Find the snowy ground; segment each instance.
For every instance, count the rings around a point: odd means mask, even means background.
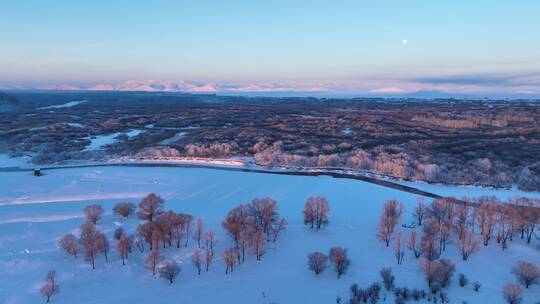
[[[398,286],[426,288],[426,284],[418,270],[413,256],[407,251],[403,265],[397,266],[392,251],[376,240],[375,229],[382,204],[387,199],[397,198],[405,203],[407,213],[404,222],[410,222],[410,211],[416,200],[416,195],[355,180],[223,171],[206,169],[108,167],[47,170],[45,176],[35,177],[29,172],[0,172],[0,303],[40,303],[41,299],[38,290],[47,269],[57,269],[61,293],[52,299],[52,303],[214,303],[220,301],[231,303],[334,303],[338,294],[346,301],[350,284],[355,282],[364,287],[379,278],[379,269],[384,266],[392,266]],[[134,218],[123,221],[111,214],[112,207],[119,201],[137,201],[150,191],[165,197],[166,208],[189,213],[204,219],[207,228],[218,230],[218,254],[233,244],[221,229],[220,223],[229,210],[240,203],[246,203],[256,197],[271,196],[278,201],[281,215],[289,221],[289,227],[277,243],[271,244],[267,253],[259,263],[252,256],[231,275],[224,275],[225,268],[219,257],[208,273],[197,275],[188,258],[192,249],[166,249],[164,253],[182,264],[182,271],[177,281],[171,286],[165,280],[154,277],[142,266],[144,255],[135,252],[124,267],[114,251],[108,264],[100,256],[95,270],[80,258],[76,260],[65,255],[56,247],[57,240],[66,232],[75,232],[83,221],[82,208],[91,203],[102,204],[107,213],[97,226],[110,236],[116,227],[121,226],[132,233],[138,221]],[[504,252],[494,244],[484,248],[467,262],[461,262],[452,244],[442,256],[453,258],[457,265],[457,272],[464,272],[471,281],[481,281],[481,292],[475,293],[470,285],[465,288],[458,287],[456,276],[448,290],[452,303],[502,303],[501,290],[504,283],[516,281],[509,271],[518,259],[540,263],[540,251],[533,246],[527,246],[517,239]],[[306,255],[314,250],[326,252],[334,245],[342,245],[348,248],[352,264],[347,274],[339,280],[330,268],[317,278],[306,267]],[[332,210],[330,227],[315,233],[303,226],[301,213],[305,199],[310,195],[322,195],[328,198]],[[496,195],[502,198],[521,193],[514,191],[499,191],[466,187],[433,186],[419,184],[420,188],[439,194],[459,196]],[[540,286],[533,286],[526,291],[524,303],[534,303],[540,299]],[[393,297],[389,297],[385,303],[393,303]]]

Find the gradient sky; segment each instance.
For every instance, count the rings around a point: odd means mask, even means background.
[[[515,94],[540,94],[540,1],[457,1],[359,1],[293,1],[206,1],[202,0],[184,1],[88,1],[23,0],[0,2],[0,86],[36,86],[66,84],[79,85],[114,84],[129,80],[188,80],[204,83],[250,84],[255,83],[276,83],[304,88],[325,88],[338,92],[409,92],[434,90],[453,93]]]

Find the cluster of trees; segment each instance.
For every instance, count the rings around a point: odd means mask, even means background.
[[[74,234],[70,233],[63,236],[59,241],[59,247],[65,251],[69,255],[77,258],[81,251],[86,261],[90,262],[92,264],[92,268],[95,269],[95,262],[98,255],[103,254],[107,262],[108,260],[108,254],[110,250],[110,244],[105,234],[98,230],[95,223],[98,219],[94,216],[98,213],[93,213],[93,211],[101,209],[101,213],[102,215],[102,210],[101,206],[91,205],[85,208],[85,214],[91,210],[92,210],[91,217],[86,216],[87,221],[80,226],[80,234],[78,239]]]
[[[456,269],[454,264],[451,260],[440,257],[450,239],[454,238],[463,260],[467,260],[471,255],[478,251],[481,245],[489,245],[490,240],[495,239],[501,246],[503,250],[507,248],[508,241],[519,235],[529,244],[540,220],[540,211],[537,200],[521,197],[512,198],[503,204],[494,197],[483,196],[476,199],[470,199],[466,198],[461,201],[451,198],[434,199],[430,205],[426,205],[423,198],[419,198],[412,214],[414,221],[411,225],[401,225],[407,228],[421,227],[421,238],[416,230],[412,230],[405,245],[402,240],[402,232],[395,230],[404,212],[403,206],[399,201],[393,200],[386,201],[381,212],[377,235],[378,239],[382,241],[388,246],[394,240],[394,252],[398,265],[403,261],[405,248],[410,250],[414,257],[418,259],[418,267],[424,275],[432,294],[438,294],[441,301],[445,302],[447,297],[442,289],[447,287]],[[540,269],[535,263],[521,261],[512,270],[518,281],[527,288],[532,284],[540,283]],[[522,293],[521,287],[509,283],[504,290],[504,296],[508,303],[518,303]],[[460,276],[459,282],[462,287],[468,283],[464,276]],[[389,271],[385,269],[381,274],[385,278],[390,279]],[[479,290],[480,284],[475,281],[474,286],[475,291]]]
[[[444,251],[449,240],[454,239],[464,261],[480,249],[480,244],[487,246],[492,239],[496,240],[503,250],[507,248],[508,242],[513,240],[517,234],[529,244],[540,221],[540,202],[536,199],[517,197],[502,203],[494,197],[483,196],[476,199],[464,198],[461,202],[453,198],[447,198],[435,199],[428,207],[424,202],[423,198],[419,198],[418,202],[413,211],[414,222],[412,226],[422,227],[421,238],[415,230],[410,233],[405,245],[402,239],[402,232],[395,229],[404,211],[403,206],[400,202],[393,200],[385,202],[380,218],[377,237],[388,246],[392,240],[395,240],[394,251],[399,265],[402,261],[405,247],[414,254],[415,258],[426,257],[430,259],[437,258]]]
[[[245,261],[246,252],[250,251],[259,261],[266,251],[268,242],[275,242],[282,231],[284,231],[287,225],[287,221],[280,217],[277,202],[269,197],[253,199],[250,204],[242,204],[229,211],[222,225],[234,242],[234,247],[227,249],[222,253],[222,257],[226,265],[226,273],[232,272],[237,263],[241,263]]]
[[[307,262],[309,270],[313,271],[317,276],[326,269],[328,260],[330,260],[334,266],[334,269],[337,275],[338,279],[344,274],[345,274],[350,265],[350,260],[347,255],[347,249],[340,246],[336,246],[331,248],[328,256],[321,252],[313,252],[308,255],[308,262]]]
[[[237,150],[238,146],[234,143],[214,143],[209,145],[189,144],[185,146],[185,150],[187,155],[191,156],[210,157],[229,157]]]
[[[305,204],[303,212],[304,222],[305,225],[310,225],[311,229],[315,228],[318,230],[325,226],[329,223],[328,217],[330,212],[330,208],[327,199],[323,197],[318,196],[312,197],[314,196],[308,198]]]

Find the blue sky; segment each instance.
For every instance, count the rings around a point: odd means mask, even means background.
[[[175,81],[188,80],[200,83],[247,85],[271,83],[276,87],[294,87],[299,90],[312,88],[340,92],[365,93],[397,93],[433,90],[454,93],[513,94],[540,94],[540,1],[383,1],[203,1],[84,1],[26,0],[22,1],[1,1],[0,9],[0,86],[21,86],[118,84],[128,80],[144,80],[153,79]]]

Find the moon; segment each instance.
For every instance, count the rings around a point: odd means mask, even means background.
[[[406,45],[408,42],[408,40],[407,39],[403,39],[402,42],[402,44]]]

